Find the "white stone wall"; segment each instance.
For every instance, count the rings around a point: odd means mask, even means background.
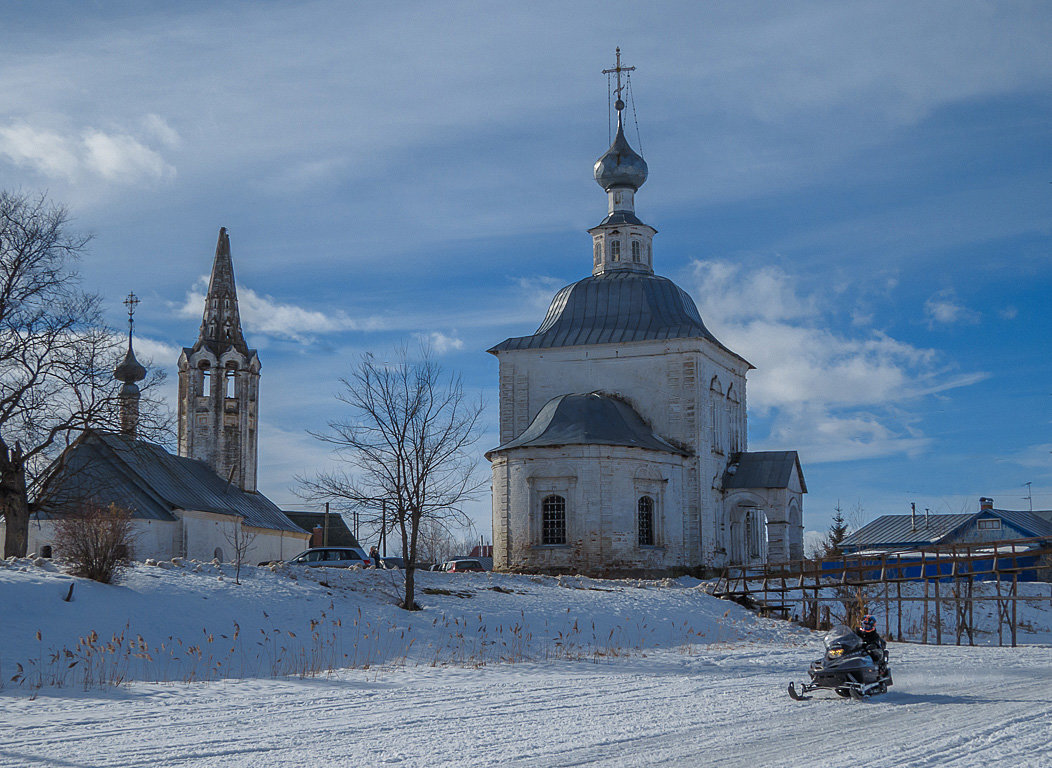
[[[637,410],[659,435],[688,447],[695,455],[685,463],[680,508],[684,534],[684,555],[690,564],[722,565],[721,550],[726,549],[727,528],[719,487],[730,453],[747,450],[745,378],[749,363],[704,339],[679,339],[530,350],[500,352],[500,436],[502,444],[521,434],[546,402],[560,394],[600,391],[621,396]],[[496,540],[499,528],[496,512],[493,529]],[[494,466],[494,484],[498,483]]]
[[[518,448],[493,456],[494,540],[494,567],[499,570],[603,573],[623,571],[661,571],[671,567],[692,565],[693,550],[684,521],[686,461],[680,455],[618,446],[570,446],[562,448]],[[562,545],[543,545],[540,525],[542,499],[552,493],[566,498],[566,543]],[[637,501],[644,493],[655,500],[655,545],[639,546]]]
[[[133,559],[141,561],[149,558],[166,560],[176,557],[205,561],[213,560],[216,548],[222,549],[224,561],[233,561],[235,551],[227,538],[237,521],[231,516],[189,511],[175,513],[181,517],[178,521],[133,520],[134,538],[132,549]],[[252,565],[269,560],[289,559],[309,547],[309,534],[246,527],[247,534],[255,536],[248,549],[244,562]],[[27,553],[39,553],[44,545],[52,545],[55,556],[62,556],[54,541],[54,522],[49,520],[30,521]]]

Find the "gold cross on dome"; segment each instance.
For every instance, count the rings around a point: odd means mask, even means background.
[[[140,301],[138,297],[132,292],[130,292],[127,298],[122,302],[128,309],[129,320],[134,314],[135,308]]]
[[[621,72],[630,72],[635,70],[635,66],[629,67],[623,67],[621,64],[621,55],[620,48],[616,47],[615,51],[616,55],[616,64],[614,68],[602,70],[604,74],[609,74],[616,73],[617,79],[617,85],[616,90],[617,98],[620,102],[623,88],[621,76]]]

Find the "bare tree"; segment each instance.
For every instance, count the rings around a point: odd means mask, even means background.
[[[122,339],[103,324],[100,297],[82,291],[74,265],[89,239],[69,233],[67,210],[49,203],[43,195],[37,198],[0,191],[0,513],[6,521],[5,556],[26,556],[30,492],[44,470],[86,427],[117,427],[119,423],[119,383],[113,377],[114,364],[120,359]]]
[[[224,537],[234,552],[235,576],[235,584],[240,584],[240,569],[246,558],[247,552],[255,540],[257,534],[246,530],[243,517],[239,517],[226,526],[223,532]]]
[[[316,500],[328,500],[338,507],[362,509],[360,520],[379,529],[382,507],[387,522],[400,538],[406,564],[403,608],[415,610],[415,564],[419,559],[419,538],[422,521],[442,521],[445,525],[469,522],[461,507],[485,486],[477,471],[478,456],[472,449],[480,437],[479,422],[484,403],[467,399],[459,376],[446,376],[427,350],[414,360],[403,347],[394,363],[379,362],[372,354],[365,354],[350,377],[340,380],[344,388],[335,397],[351,410],[348,419],[330,421],[328,432],[311,434],[334,447],[334,454],[348,469],[300,479],[303,495]]]
[[[421,521],[418,537],[418,547],[417,552],[420,562],[440,563],[453,558],[457,548],[457,540],[444,520],[429,518]]]
[[[121,567],[129,561],[132,555],[131,550],[135,536],[130,512],[114,504],[104,507],[87,503],[75,512],[55,522],[55,540],[57,546],[69,563],[73,574],[104,583],[111,583]]]

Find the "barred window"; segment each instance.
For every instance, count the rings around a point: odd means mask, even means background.
[[[566,501],[561,495],[549,495],[542,500],[542,545],[560,545],[566,543]]]
[[[639,241],[633,240],[631,246],[632,262],[639,263],[641,259],[641,249]]]
[[[621,243],[619,239],[612,239],[610,243],[611,261],[615,262],[619,262],[620,260],[621,251],[620,247]]]
[[[654,500],[649,496],[645,495],[639,498],[637,506],[638,512],[638,542],[640,546],[653,546],[655,541],[654,532]]]

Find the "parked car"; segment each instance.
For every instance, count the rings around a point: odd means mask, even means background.
[[[444,565],[443,570],[447,572],[483,572],[484,568],[479,560],[471,559],[459,559],[448,561]]]
[[[378,567],[386,569],[405,569],[405,564],[403,558],[391,556],[392,557],[384,557],[380,558],[380,562],[378,563]]]
[[[372,563],[363,549],[355,547],[345,546],[341,547],[321,547],[308,549],[286,562],[290,565],[300,565],[310,567],[341,567],[346,568],[356,566],[367,567]]]

